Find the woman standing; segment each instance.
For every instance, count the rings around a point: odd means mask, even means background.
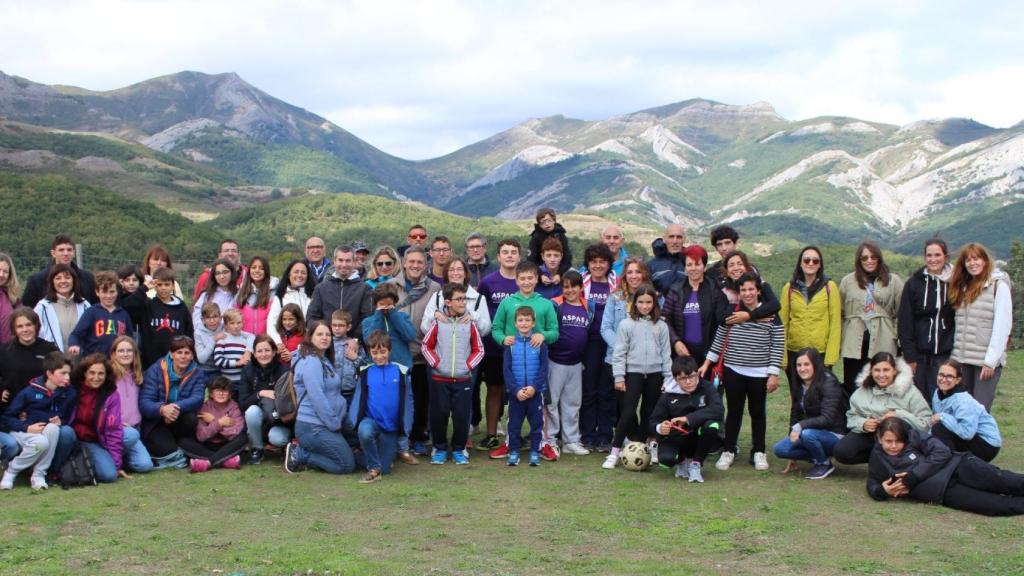
[[[996,267],[988,250],[982,244],[970,243],[961,248],[950,279],[950,302],[956,310],[954,343],[951,358],[961,363],[965,388],[990,412],[1002,368],[1006,363],[1006,350],[1012,322],[1012,304],[1009,276]]]
[[[314,321],[310,325],[295,368],[295,393],[299,400],[295,428],[297,443],[289,443],[286,447],[284,467],[287,472],[294,473],[310,466],[331,474],[346,474],[355,471],[355,462],[352,449],[341,432],[347,412],[347,404],[341,393],[342,377],[334,368],[334,352],[331,329],[324,321]]]
[[[84,312],[91,304],[81,296],[78,276],[71,266],[64,264],[55,264],[50,269],[47,280],[47,291],[45,297],[36,304],[35,311],[40,319],[42,327],[38,337],[55,344],[62,353],[67,351],[69,337]]]
[[[10,256],[4,253],[0,253],[0,346],[6,345],[14,338],[10,326],[10,319],[13,312],[20,304],[21,289],[13,262]]]
[[[867,462],[875,442],[875,436],[879,423],[888,416],[897,416],[918,430],[926,431],[930,425],[931,411],[927,403],[912,383],[912,374],[908,365],[887,352],[879,352],[870,359],[870,365],[865,367],[855,380],[861,384],[850,398],[849,408],[846,415],[846,422],[849,432],[834,447],[834,457],[842,464],[859,464]]]
[[[271,304],[271,298],[278,283],[278,279],[270,274],[270,263],[265,257],[257,256],[250,261],[249,272],[244,279],[236,297],[235,306],[241,310],[242,316],[242,330],[258,336],[267,332],[267,321]]]
[[[270,307],[266,321],[267,334],[271,336],[278,345],[282,345],[282,337],[277,328],[279,318],[285,305],[292,303],[297,305],[304,319],[312,297],[316,284],[315,278],[309,271],[308,265],[302,260],[293,260],[286,266],[282,280],[278,284],[271,298]]]
[[[843,359],[844,379],[843,385],[849,395],[857,388],[856,378],[868,360],[880,352],[886,352],[894,356],[897,352],[896,322],[904,282],[899,276],[891,272],[884,262],[880,248],[874,242],[864,241],[857,247],[853,271],[842,279],[839,288],[843,304],[842,311],[842,326],[841,355]]]
[[[718,312],[722,305],[723,294],[716,284],[705,277],[708,255],[704,249],[697,245],[692,245],[684,249],[686,279],[673,285],[665,295],[664,318],[669,327],[674,356],[691,356],[699,366],[704,362],[708,349],[713,341],[718,325]]]
[[[744,405],[747,404],[751,420],[752,445],[750,462],[759,471],[769,470],[766,454],[766,408],[767,394],[777,390],[779,373],[785,349],[784,330],[778,319],[771,322],[744,322],[719,329],[705,361],[698,373],[703,377],[707,377],[710,366],[724,356],[724,385],[727,401],[725,446],[715,468],[725,471],[731,467],[738,452],[738,440],[743,418]],[[753,316],[762,304],[761,281],[756,275],[745,273],[734,283],[739,289],[739,305],[741,311]]]
[[[936,237],[925,242],[924,253],[925,265],[911,276],[905,285],[900,303],[898,325],[899,339],[904,357],[914,373],[914,384],[925,398],[930,400],[935,390],[937,373],[940,365],[948,359],[953,346],[954,324],[954,309],[948,302],[948,284],[952,271],[948,258],[948,250],[945,242]]]
[[[745,253],[738,251],[734,251],[727,254],[723,259],[723,267],[725,271],[725,277],[721,280],[722,292],[725,297],[720,300],[719,319],[722,324],[730,325],[767,318],[777,314],[780,309],[780,304],[769,284],[761,278],[757,271],[750,263]],[[761,304],[756,311],[748,310],[739,305],[740,278],[747,274],[758,277]]]
[[[382,283],[388,282],[396,276],[402,271],[401,264],[396,251],[391,246],[382,246],[377,249],[371,260],[372,264],[367,273],[365,282],[371,289]]]
[[[829,370],[838,361],[839,355],[842,318],[840,292],[836,284],[825,275],[825,266],[821,251],[815,246],[807,246],[801,250],[791,280],[783,286],[780,317],[784,325],[787,351],[783,364],[788,380],[791,399],[790,426],[794,425],[800,418],[801,408],[799,404],[805,382],[796,371],[794,361],[798,351],[809,348],[815,349],[824,360],[824,368]]]
[[[795,460],[808,460],[814,465],[804,477],[808,479],[824,479],[836,469],[831,460],[834,446],[846,433],[846,420],[847,402],[840,385],[834,375],[826,369],[820,354],[815,348],[805,348],[795,353],[791,364],[794,368],[799,381],[796,421],[791,423],[789,435],[775,444],[773,451],[776,457],[792,460],[783,473],[791,471]]]
[[[170,254],[162,245],[156,244],[149,248],[143,258],[143,266],[141,271],[142,280],[148,288],[147,297],[152,298],[156,297],[155,284],[153,277],[154,272],[161,268],[173,269],[173,263]],[[176,280],[174,283],[174,295],[179,299],[184,299],[179,284]],[[129,294],[134,292],[134,289],[125,288]],[[119,277],[123,277],[119,273]]]

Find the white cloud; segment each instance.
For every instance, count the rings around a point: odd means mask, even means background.
[[[266,92],[326,117],[389,153],[412,158],[438,156],[532,117],[556,114],[595,119],[700,96],[736,104],[767,100],[789,119],[836,114],[899,124],[924,117],[967,116],[1002,127],[1024,118],[1019,101],[1024,44],[1018,38],[1019,9],[1012,1],[970,5],[953,2],[694,2],[554,2],[368,1],[280,3],[269,0],[206,2],[183,0],[65,2],[0,0],[5,32],[0,37],[3,71],[47,83],[73,84],[92,89],[111,89],[186,68],[211,73],[233,71]]]

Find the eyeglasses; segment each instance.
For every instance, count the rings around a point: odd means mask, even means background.
[[[375,262],[375,266],[378,267],[389,267],[394,265],[394,261],[377,261],[379,262]]]
[[[868,255],[864,255],[860,256],[860,261],[862,262],[873,261],[877,261],[879,258],[871,254],[866,254]]]
[[[427,234],[413,234],[411,233],[407,235],[409,239],[423,240],[427,238]]]
[[[309,245],[305,247],[308,250],[322,250],[326,247],[323,245]]]
[[[475,244],[473,245],[468,245],[465,247],[469,250],[485,249],[485,245],[481,244]]]
[[[447,253],[451,252],[451,248],[447,247],[441,247],[437,248],[432,248],[431,251],[437,253]]]
[[[958,375],[952,374],[946,374],[940,373],[937,375],[937,379],[943,381],[951,381],[956,379]]]
[[[805,257],[802,260],[803,263],[809,265],[816,265],[821,263],[821,258]]]
[[[215,276],[220,276],[231,275],[232,271],[228,270],[221,269],[214,272]]]
[[[455,302],[463,302],[467,301],[467,297],[463,296],[461,297],[454,297],[450,299],[450,301]]]

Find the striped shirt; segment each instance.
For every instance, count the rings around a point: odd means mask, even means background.
[[[725,345],[725,365],[742,374],[753,377],[761,377],[779,374],[785,348],[784,328],[777,318],[770,322],[750,321],[729,326],[723,325],[719,326],[707,357],[712,363],[717,362],[727,334],[729,340]]]
[[[243,331],[237,337],[226,333],[224,338],[216,342],[213,353],[213,364],[221,369],[221,374],[226,377],[235,385],[239,382],[242,369],[237,363],[244,355],[248,351],[252,349],[254,338],[253,334]]]

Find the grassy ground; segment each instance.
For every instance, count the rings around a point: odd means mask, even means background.
[[[772,472],[756,473],[744,463],[725,473],[706,467],[706,483],[696,486],[676,480],[665,469],[642,473],[600,470],[601,456],[571,457],[536,468],[509,468],[474,451],[469,468],[397,465],[392,475],[371,486],[358,485],[355,476],[333,477],[313,471],[287,476],[273,458],[238,472],[220,470],[196,476],[180,471],[158,472],[95,488],[34,494],[24,486],[0,495],[0,574],[356,574],[457,573],[461,574],[642,573],[821,574],[1018,574],[1024,572],[1024,525],[1020,518],[992,519],[913,502],[875,503],[864,492],[866,466],[842,467],[827,481],[814,482],[779,474],[783,464],[771,458]],[[1004,449],[995,462],[1003,467],[1024,472],[1024,374],[1017,367],[1003,377],[994,409],[1004,436]],[[788,397],[778,392],[770,398],[769,443],[784,434]],[[1013,368],[1024,362],[1024,351],[1010,355]]]

